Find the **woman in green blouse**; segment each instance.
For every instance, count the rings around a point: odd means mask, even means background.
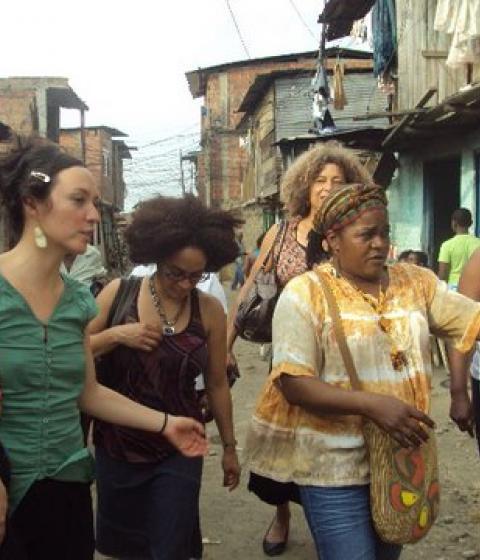
[[[0,419],[0,441],[5,447],[11,462],[12,478],[8,493],[9,527],[22,548],[17,559],[88,560],[93,559],[94,547],[90,483],[93,477],[91,457],[84,446],[78,409],[103,420],[141,430],[161,433],[186,456],[205,455],[206,449],[203,427],[191,418],[170,416],[140,405],[97,383],[85,328],[96,313],[96,305],[87,288],[58,272],[66,254],[84,253],[99,219],[97,207],[99,193],[91,174],[81,162],[61,151],[57,145],[38,140],[18,148],[0,162],[0,197],[5,207],[8,227],[14,242],[13,248],[0,256],[0,384],[3,390],[3,409]],[[0,539],[5,522],[1,512],[6,510],[7,492],[0,482]]]

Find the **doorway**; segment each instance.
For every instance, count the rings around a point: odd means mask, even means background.
[[[424,225],[426,250],[429,256],[429,261],[436,271],[439,250],[442,243],[453,235],[451,228],[451,216],[454,210],[460,207],[461,156],[452,157],[424,162],[423,171],[424,192],[425,200]]]

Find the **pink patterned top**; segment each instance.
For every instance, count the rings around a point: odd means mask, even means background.
[[[287,221],[287,229],[283,243],[280,248],[280,241],[274,249],[275,259],[278,255],[278,260],[276,272],[279,284],[282,288],[293,278],[307,271],[306,252],[306,248],[299,243],[297,239],[297,227],[302,218],[298,216]]]

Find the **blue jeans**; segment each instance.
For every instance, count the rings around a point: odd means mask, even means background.
[[[369,485],[363,486],[326,487],[308,486],[300,486],[300,495],[305,515],[316,546],[317,556],[323,560],[397,560],[401,553],[402,548],[396,545],[388,544],[381,541],[374,530],[370,512]]]
[[[235,288],[239,287],[243,286],[245,280],[244,277],[243,268],[243,264],[241,263],[235,263],[235,268],[234,277],[231,286],[232,291],[237,289]]]

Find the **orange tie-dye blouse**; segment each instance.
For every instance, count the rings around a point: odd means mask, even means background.
[[[324,275],[337,299],[348,343],[364,390],[396,396],[426,412],[430,409],[431,356],[429,332],[451,340],[458,350],[465,352],[471,348],[480,329],[480,305],[459,294],[448,291],[447,286],[428,270],[411,265],[397,264],[389,267],[389,287],[378,301],[362,293],[338,275],[330,264],[325,264],[292,280],[283,291],[276,308],[273,321],[273,370],[260,396],[247,437],[246,460],[251,471],[278,481],[292,481],[302,485],[336,486],[369,483],[369,469],[361,427],[361,417],[340,415],[315,415],[288,403],[282,395],[277,383],[281,375],[317,377],[327,383],[346,389],[351,388],[335,338],[330,317],[317,272]]]

